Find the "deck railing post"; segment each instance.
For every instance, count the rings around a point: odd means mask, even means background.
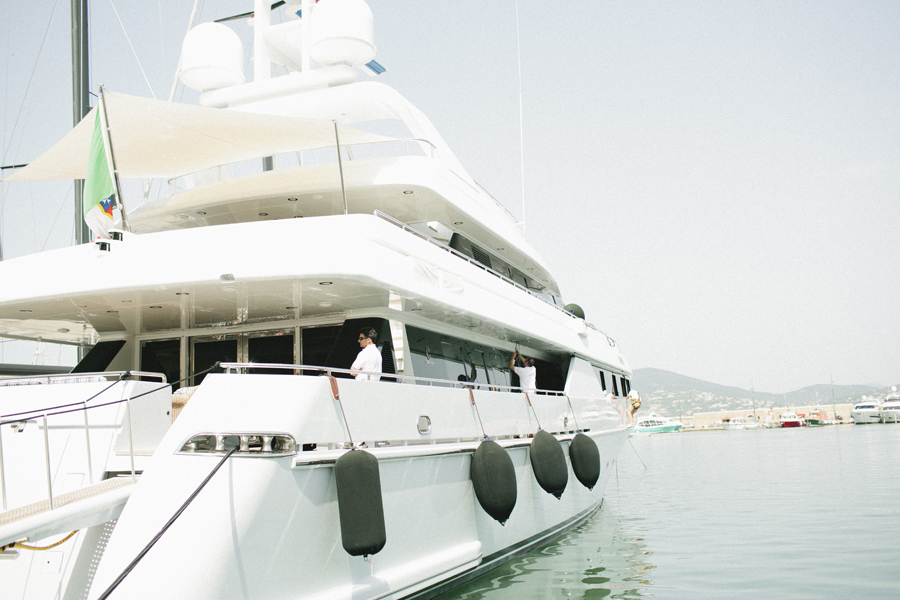
[[[2,499],[2,510],[5,511],[7,510],[7,503],[5,483],[5,477],[3,457],[2,442],[2,427],[0,427],[0,499]]]
[[[91,455],[89,428],[87,408],[86,401],[83,402],[84,410],[83,412],[84,416],[86,443],[87,460],[88,466],[89,484],[93,484],[92,464]]]
[[[132,422],[130,406],[130,397],[126,399],[126,408],[128,424],[129,444],[132,482],[136,484],[136,477],[134,460],[133,441],[133,437]]]
[[[52,481],[50,461],[49,447],[48,430],[46,414],[42,416],[45,453],[46,472],[50,509],[54,510],[52,490]]]

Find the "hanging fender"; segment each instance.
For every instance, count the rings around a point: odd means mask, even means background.
[[[506,450],[495,442],[487,439],[480,443],[472,457],[470,473],[476,497],[483,510],[502,525],[506,523],[515,506],[517,498],[517,485],[514,465]]]
[[[601,468],[599,451],[595,441],[590,437],[583,433],[579,433],[572,440],[569,447],[569,453],[572,466],[575,475],[579,482],[591,491],[599,479]]]
[[[367,451],[353,450],[344,454],[335,462],[334,471],[336,483],[342,544],[346,552],[352,556],[364,556],[378,553],[386,543],[385,523],[378,461],[376,457]]]
[[[541,429],[534,437],[531,444],[531,462],[535,478],[542,489],[559,499],[566,487],[568,479],[568,468],[565,458],[565,454],[559,441],[551,434]]]

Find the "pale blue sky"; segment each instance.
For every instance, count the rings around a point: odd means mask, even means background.
[[[589,320],[617,339],[634,367],[657,367],[724,384],[781,392],[834,378],[836,383],[900,384],[900,275],[900,3],[887,1],[731,2],[574,2],[551,4],[520,1],[527,237],[556,273],[566,300],[583,305]],[[380,60],[389,70],[382,78],[428,114],[472,176],[519,217],[521,213],[515,2],[372,1]],[[3,0],[3,42],[8,58],[1,66],[4,89],[4,164],[28,161],[48,147],[71,126],[68,20],[68,1],[59,0],[47,44],[22,113],[23,97],[54,3],[48,0],[27,5]],[[6,257],[66,243],[73,216],[65,202],[70,182],[51,184],[3,184],[2,240]],[[191,6],[190,0],[130,3],[114,1],[156,97],[167,97]],[[93,0],[93,84],[143,96],[150,93],[108,0]],[[205,20],[251,9],[251,2],[207,0],[200,15]],[[248,40],[246,24],[234,26]]]

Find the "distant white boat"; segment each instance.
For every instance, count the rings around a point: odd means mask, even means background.
[[[900,422],[900,394],[891,394],[886,397],[880,414],[881,422],[886,423],[896,423]]]
[[[683,425],[680,421],[660,416],[652,412],[651,413],[638,419],[635,423],[633,433],[654,433],[680,431],[683,429]]]
[[[851,413],[851,417],[855,424],[860,424],[877,423],[881,422],[882,401],[874,399],[863,399],[865,400],[855,405]]]
[[[724,420],[722,425],[724,429],[728,430],[749,429],[753,429],[760,428],[760,424],[751,417],[736,417]]]

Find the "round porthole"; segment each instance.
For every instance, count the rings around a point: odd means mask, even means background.
[[[419,415],[417,422],[417,427],[419,434],[424,435],[430,433],[431,429],[431,420],[428,416],[424,415]]]

